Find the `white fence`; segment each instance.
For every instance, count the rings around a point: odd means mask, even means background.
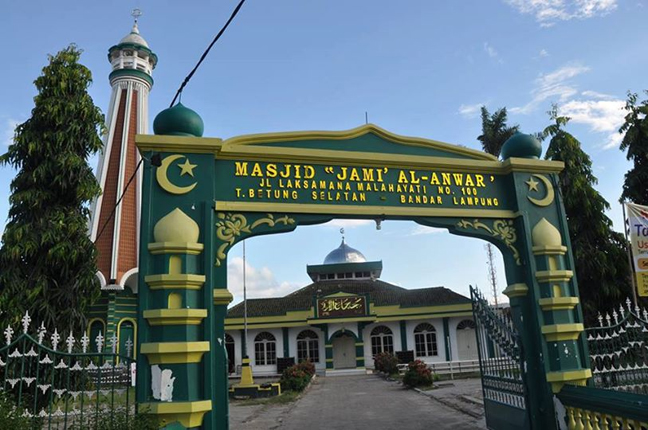
[[[427,363],[429,369],[434,373],[440,375],[450,375],[450,379],[454,379],[454,376],[469,373],[476,373],[480,372],[479,360],[461,360],[459,361],[454,361],[434,363]],[[401,375],[407,370],[408,364],[399,364],[398,368]]]

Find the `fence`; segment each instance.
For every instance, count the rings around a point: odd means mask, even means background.
[[[461,360],[459,361],[455,361],[432,363],[428,363],[427,365],[433,373],[440,375],[449,375],[451,379],[454,379],[455,375],[470,374],[480,373],[480,367],[479,360]],[[404,374],[409,364],[404,363],[398,365],[399,373]]]
[[[132,361],[130,357],[133,344],[129,339],[126,343],[126,356],[116,354],[118,340],[115,335],[109,341],[110,352],[104,352],[105,340],[101,332],[95,339],[93,352],[89,350],[90,339],[85,333],[78,339],[70,333],[64,340],[56,330],[49,335],[41,324],[34,337],[28,334],[31,319],[27,313],[22,319],[22,333],[15,337],[14,329],[9,326],[4,331],[5,345],[0,348],[0,389],[15,401],[18,411],[32,420],[32,428],[53,429],[93,429],[100,420],[117,420],[127,423],[135,411],[134,393],[131,388],[130,366]],[[63,344],[65,349],[58,350]]]
[[[563,415],[559,417],[561,428],[567,428],[571,430],[589,429],[612,430],[648,430],[648,408],[646,408],[646,396],[632,393],[627,393],[594,388],[567,385],[556,395],[565,408]]]
[[[598,315],[599,327],[590,328],[586,330],[587,335],[594,386],[598,388],[611,389],[643,394],[648,394],[648,311],[637,306],[633,308],[631,300],[627,299],[625,308],[621,305],[618,310],[604,316]]]

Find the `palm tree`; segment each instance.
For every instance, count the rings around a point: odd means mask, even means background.
[[[482,143],[482,147],[484,151],[497,157],[500,153],[502,147],[506,140],[518,131],[520,125],[507,126],[507,111],[505,107],[499,109],[491,115],[485,106],[481,106],[482,130],[482,134],[477,139]]]

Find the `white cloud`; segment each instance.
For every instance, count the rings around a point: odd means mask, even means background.
[[[570,117],[572,122],[584,124],[590,126],[591,130],[597,132],[606,132],[617,131],[624,121],[625,113],[624,107],[626,102],[622,100],[588,100],[582,101],[572,100],[559,107],[560,114],[566,116]]]
[[[526,14],[533,15],[538,23],[543,27],[549,27],[554,25],[560,21],[567,21],[575,19],[586,19],[598,16],[603,16],[613,11],[617,8],[617,0],[505,0],[505,2],[516,9],[521,13]]]
[[[354,219],[334,219],[323,225],[327,226],[339,228],[353,228],[374,223],[374,220],[361,219],[360,220]]]
[[[496,58],[498,57],[498,53],[495,48],[491,45],[489,43],[485,42],[483,48],[484,46],[484,50],[488,55],[488,56],[492,58]]]
[[[418,224],[411,230],[410,235],[412,236],[421,235],[436,234],[440,233],[447,232],[447,230],[442,228],[431,227]]]
[[[601,147],[605,150],[619,148],[620,145],[625,135],[617,132],[615,133],[611,133],[608,137],[607,142]]]
[[[589,67],[576,63],[570,63],[548,74],[541,74],[535,81],[535,86],[531,92],[532,100],[525,105],[520,107],[514,107],[509,110],[513,113],[528,114],[532,112],[543,102],[548,99],[559,102],[563,102],[574,96],[578,93],[572,81],[573,78],[590,70]]]
[[[5,120],[5,128],[2,133],[1,139],[1,144],[3,147],[7,147],[13,143],[14,131],[17,126],[22,122],[11,118]]]
[[[549,55],[548,51],[544,49],[541,49],[538,55],[541,58],[548,57]]]
[[[246,272],[246,288],[248,298],[258,298],[281,297],[295,290],[302,285],[286,281],[278,282],[270,269],[266,267],[256,268],[246,262],[245,266]],[[243,293],[243,259],[240,257],[235,257],[228,262],[228,289],[235,297],[235,301],[242,299]]]
[[[605,100],[609,100],[614,99],[614,96],[609,95],[601,93],[594,91],[586,90],[580,94],[586,97]]]
[[[478,116],[480,112],[482,106],[486,105],[484,104],[486,103],[478,103],[474,104],[466,105],[463,104],[460,106],[458,112],[463,116],[467,118],[474,118]]]

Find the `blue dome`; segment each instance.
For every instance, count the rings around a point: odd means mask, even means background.
[[[337,248],[330,252],[326,257],[323,264],[327,265],[330,264],[359,263],[362,263],[367,261],[364,255],[359,251],[349,246],[345,243],[343,238],[341,245]]]

